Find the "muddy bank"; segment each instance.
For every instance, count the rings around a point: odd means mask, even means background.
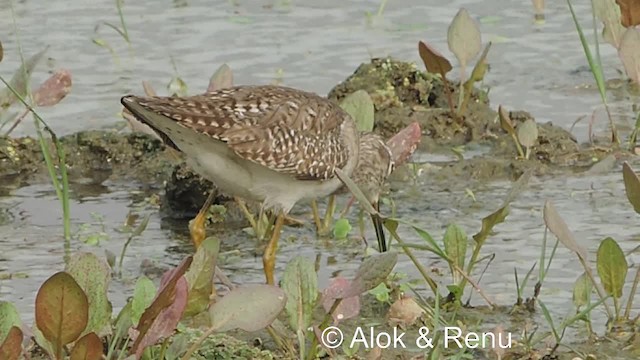
[[[444,165],[434,180],[449,181],[453,178],[464,178],[482,181],[493,179],[514,179],[530,168],[538,175],[554,172],[587,168],[613,150],[606,147],[595,147],[579,144],[569,132],[550,123],[537,125],[538,135],[528,160],[519,158],[514,139],[501,128],[496,111],[492,109],[485,92],[480,89],[474,89],[465,113],[461,115],[453,115],[449,109],[444,86],[440,78],[423,71],[415,64],[386,59],[374,59],[369,63],[362,64],[353,74],[335,87],[329,94],[329,98],[338,101],[352,92],[362,89],[369,93],[375,105],[375,131],[388,137],[415,120],[421,124],[423,136],[420,150],[430,152],[450,152],[455,148],[462,153],[467,148],[480,144],[490,149],[483,155],[459,160]],[[216,191],[213,185],[190,170],[179,153],[165,147],[159,140],[144,134],[104,130],[78,132],[60,139],[66,158],[71,183],[100,184],[106,181],[138,181],[145,188],[155,191],[165,189],[161,208],[172,217],[189,217],[196,213],[210,191]],[[4,192],[33,182],[46,181],[48,176],[39,142],[32,138],[12,138],[0,137],[0,182]],[[516,128],[532,116],[523,111],[511,111],[510,116]],[[216,194],[217,203],[225,203],[229,198],[223,194]],[[53,144],[47,143],[48,148],[54,153]],[[453,90],[453,97],[457,98],[457,90]]]

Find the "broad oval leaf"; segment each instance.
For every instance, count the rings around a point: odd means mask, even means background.
[[[333,305],[339,295],[351,286],[351,281],[340,276],[338,276],[330,280],[328,287],[322,292],[322,305],[326,312],[329,312]],[[358,296],[351,297],[342,299],[340,303],[336,308],[332,314],[331,314],[336,324],[344,320],[357,316],[360,311],[360,297]]]
[[[0,343],[6,338],[13,327],[21,328],[22,324],[18,311],[14,304],[6,301],[0,301]]]
[[[519,124],[517,128],[517,132],[518,140],[520,144],[528,148],[532,147],[536,144],[538,136],[538,130],[536,122],[532,119],[528,119],[523,123]]]
[[[156,288],[153,282],[148,277],[144,276],[139,277],[136,283],[131,303],[130,317],[133,326],[137,326],[141,317],[144,312],[152,303],[156,293]]]
[[[577,243],[574,236],[560,215],[551,201],[547,200],[545,203],[543,211],[543,216],[545,224],[549,229],[565,247],[574,252],[584,261],[586,262],[587,258],[587,253],[585,249]]]
[[[225,63],[219,67],[211,77],[207,90],[207,92],[211,92],[225,88],[233,87],[233,74],[231,68]]]
[[[444,78],[447,73],[452,70],[452,66],[448,59],[434,48],[427,44],[419,40],[418,46],[419,54],[424,64],[427,71],[428,72],[436,74],[440,74]]]
[[[65,272],[58,272],[45,281],[40,288],[36,296],[35,309],[35,318],[37,326],[47,340],[51,343],[56,354],[60,354],[64,346],[76,340],[86,327],[89,319],[89,308],[88,299],[80,286],[72,276]]]
[[[364,260],[358,269],[354,278],[351,282],[351,286],[338,295],[337,298],[347,298],[357,296],[374,288],[386,279],[397,263],[397,253],[393,252],[385,252],[379,254],[371,255]]]
[[[395,301],[390,307],[387,313],[387,320],[390,326],[399,326],[403,328],[406,328],[415,324],[418,319],[426,312],[412,297],[405,296]]]
[[[624,182],[626,195],[629,202],[637,213],[640,214],[640,179],[634,171],[627,162],[623,162],[623,180]]]
[[[444,248],[447,255],[453,262],[453,264],[457,265],[460,269],[464,269],[467,247],[467,236],[462,228],[454,224],[450,224],[447,228],[444,237]],[[453,271],[453,265],[452,267],[452,272],[454,275],[454,282],[457,282],[461,280],[461,276],[458,271]]]
[[[414,122],[409,125],[397,133],[385,143],[389,149],[390,149],[393,161],[396,167],[405,163],[415,151],[421,140],[422,134],[420,126],[418,122]]]
[[[105,258],[100,258],[92,253],[80,253],[71,258],[65,271],[72,276],[86,295],[89,305],[89,316],[88,323],[82,334],[83,335],[94,331],[99,336],[105,336],[111,334],[111,326],[112,306],[108,298],[108,288],[111,278],[111,269]]]
[[[317,301],[318,292],[317,275],[315,269],[314,263],[302,256],[297,256],[287,264],[281,285],[287,297],[287,301],[285,309],[289,317],[291,327],[297,331],[304,331],[310,326],[314,309]]]
[[[213,327],[219,332],[223,332],[235,329],[240,329],[245,331],[252,332],[262,329],[270,325],[283,310],[287,301],[286,295],[282,289],[271,285],[253,284],[235,288],[216,303],[212,305],[209,311]]]
[[[590,301],[591,295],[593,288],[591,281],[585,271],[577,280],[574,285],[573,294],[573,301],[574,305],[578,308],[587,305]]]
[[[374,126],[374,115],[375,111],[373,102],[369,94],[364,90],[360,89],[346,96],[340,103],[341,108],[349,114],[354,120],[359,131],[364,132],[372,131]]]
[[[614,239],[608,237],[602,241],[598,249],[597,256],[597,268],[598,274],[602,282],[604,289],[608,295],[618,298],[622,296],[623,289],[628,269],[628,265],[626,259],[622,250]]]
[[[103,344],[99,337],[95,333],[91,332],[86,334],[76,342],[70,355],[70,360],[101,360],[103,355]]]
[[[636,0],[616,0],[616,3],[619,5],[621,13],[621,22],[624,27],[632,27],[640,24],[640,3]]]
[[[192,263],[188,271],[186,272],[185,277],[189,286],[187,307],[185,311],[185,316],[192,316],[200,313],[204,311],[208,308],[211,294],[213,290],[213,282],[217,259],[220,247],[220,240],[214,237],[207,237],[200,245],[197,250]]]
[[[627,75],[631,80],[637,84],[640,84],[640,30],[633,28],[628,28],[623,35],[618,52]]]
[[[461,74],[464,76],[466,66],[469,62],[478,55],[481,50],[481,34],[478,24],[469,14],[465,8],[461,8],[456,15],[449,26],[447,36],[449,48],[458,60],[461,66]]]
[[[18,360],[22,352],[22,348],[23,334],[19,327],[13,326],[8,332],[5,338],[0,338],[0,340],[4,340],[0,344],[0,359],[7,360]]]
[[[57,71],[43,83],[40,86],[32,95],[37,106],[48,107],[56,105],[70,93],[72,85],[72,78],[71,74],[68,70],[62,69]]]

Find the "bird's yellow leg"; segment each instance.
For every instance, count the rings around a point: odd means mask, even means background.
[[[247,207],[245,202],[239,198],[235,198],[235,200],[241,210],[246,218],[249,222],[254,231],[254,233],[257,233],[257,224],[255,218],[252,213],[251,213]]]
[[[317,232],[319,233],[322,228],[322,222],[320,218],[319,213],[317,202],[314,198],[311,202],[311,206],[314,220],[316,227]]]
[[[275,279],[274,275],[275,269],[275,264],[277,248],[279,239],[284,222],[285,217],[283,213],[279,212],[276,219],[270,239],[264,251],[263,258],[264,274],[265,272],[266,280],[267,284],[271,285],[275,285]]]
[[[198,213],[196,217],[189,222],[189,227],[190,235],[195,247],[198,248],[203,241],[206,237],[205,223],[207,214],[209,209],[213,203],[216,193],[215,191],[211,191],[209,195],[204,204]]]

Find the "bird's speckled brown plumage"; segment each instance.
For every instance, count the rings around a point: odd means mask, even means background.
[[[315,94],[279,86],[237,86],[199,95],[187,97],[144,97],[128,96],[123,101],[135,102],[147,110],[167,117],[186,128],[224,142],[239,156],[278,172],[289,174],[300,180],[325,180],[334,176],[334,170],[345,166],[349,156],[346,146],[340,139],[341,125],[350,120],[348,114],[335,104]],[[143,119],[148,125],[162,133],[157,127]],[[166,134],[159,134],[166,140]]]

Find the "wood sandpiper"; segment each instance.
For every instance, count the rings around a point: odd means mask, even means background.
[[[235,86],[199,95],[183,97],[152,97],[124,96],[120,101],[137,119],[152,128],[167,145],[185,154],[189,165],[198,173],[212,182],[221,190],[230,195],[262,203],[263,209],[274,211],[277,215],[272,235],[264,251],[263,262],[267,283],[274,284],[275,254],[285,216],[297,202],[325,197],[339,190],[344,185],[334,171],[340,169],[362,187],[370,202],[377,204],[380,185],[393,168],[390,150],[378,135],[368,134],[360,135],[352,118],[335,103],[316,94],[281,86],[262,85],[258,86]],[[382,229],[380,218],[373,217],[377,236]],[[381,251],[387,248],[378,239]],[[208,210],[204,206],[198,217]]]

